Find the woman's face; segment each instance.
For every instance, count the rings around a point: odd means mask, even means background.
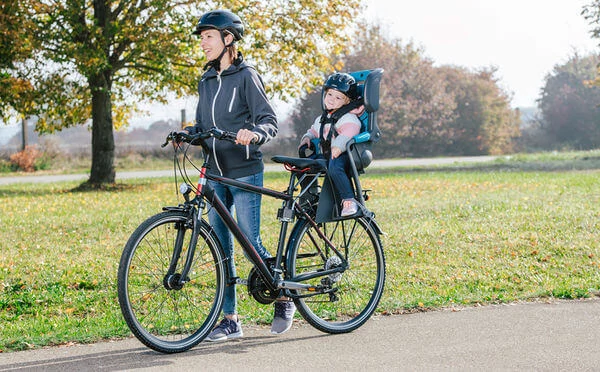
[[[349,103],[349,99],[346,95],[341,92],[334,89],[328,89],[325,94],[324,101],[325,105],[328,110],[336,110],[348,103]]]
[[[208,61],[212,61],[219,57],[225,46],[222,41],[220,31],[213,29],[208,29],[201,32],[200,36],[201,40],[200,44],[202,49],[205,54]],[[226,38],[229,36],[228,34]]]

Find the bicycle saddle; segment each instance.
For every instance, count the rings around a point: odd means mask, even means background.
[[[293,169],[298,170],[314,172],[325,172],[327,169],[327,164],[325,159],[319,159],[299,158],[276,155],[278,156],[272,156],[271,160],[277,163],[281,163]]]

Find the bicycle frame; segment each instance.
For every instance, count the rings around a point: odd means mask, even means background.
[[[285,290],[288,297],[301,297],[287,290],[303,290],[318,294],[322,287],[299,283],[298,280],[306,280],[341,272],[346,269],[346,264],[333,268],[312,273],[298,278],[294,281],[284,280],[281,270],[284,250],[287,243],[286,236],[289,223],[293,221],[294,211],[308,220],[319,236],[332,251],[345,263],[346,259],[321,230],[318,225],[296,201],[301,194],[295,197],[293,193],[300,180],[296,183],[297,175],[291,174],[286,193],[228,178],[207,173],[208,165],[207,158],[208,150],[202,140],[203,154],[203,164],[200,169],[195,198],[188,203],[198,205],[197,214],[194,219],[194,229],[184,268],[177,280],[177,286],[184,284],[190,269],[198,236],[198,224],[201,219],[206,205],[205,200],[209,202],[234,236],[270,291]],[[225,205],[207,181],[209,180],[278,199],[283,200],[283,206],[278,212],[278,217],[281,223],[274,269],[272,274],[266,263],[243,232]],[[175,271],[174,267],[179,258],[179,254],[174,254],[169,271],[172,276]],[[238,278],[231,278],[228,272],[229,281]],[[313,180],[315,183],[319,175]]]
[[[185,182],[178,188],[186,201],[176,206],[164,207],[163,211],[148,218],[139,225],[127,241],[120,259],[117,282],[119,305],[128,328],[145,345],[160,352],[173,353],[187,350],[201,342],[213,329],[222,311],[226,285],[247,285],[249,294],[261,304],[269,304],[284,296],[292,299],[299,313],[307,322],[320,331],[335,334],[351,332],[364,324],[375,311],[382,296],[385,283],[385,256],[380,239],[381,232],[372,213],[365,208],[355,215],[342,217],[333,210],[329,219],[319,220],[319,209],[329,209],[330,193],[323,195],[323,189],[330,184],[325,160],[274,156],[272,161],[282,164],[290,173],[287,190],[280,191],[208,173],[209,138],[235,141],[236,134],[213,129],[193,135],[179,132],[170,133],[163,147],[170,141],[201,145],[203,149],[202,167],[196,167],[185,149],[182,168],[176,151],[175,165]],[[280,228],[276,256],[263,259],[217,193],[217,183],[280,200],[282,204],[277,212]],[[234,276],[218,237],[205,217],[206,207],[215,208],[210,212],[218,214],[253,266],[246,280]],[[197,183],[191,180],[185,168],[187,160],[199,174]]]

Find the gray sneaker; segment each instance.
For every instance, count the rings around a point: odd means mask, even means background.
[[[206,341],[215,342],[221,341],[225,341],[231,339],[239,338],[243,337],[243,332],[241,327],[241,323],[238,318],[238,322],[225,318],[224,317],[220,324],[206,337]]]
[[[271,332],[273,334],[281,334],[287,332],[291,328],[296,308],[292,301],[276,301],[274,305],[274,318],[272,323]]]

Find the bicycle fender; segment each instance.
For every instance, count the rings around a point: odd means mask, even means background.
[[[377,222],[376,222],[374,213],[373,212],[369,212],[369,214],[365,216],[364,215],[364,219],[368,221],[369,226],[371,226],[375,231],[378,235],[385,235],[385,234]]]
[[[162,208],[163,211],[167,211],[172,212],[172,211],[179,212],[184,212],[185,210],[184,208],[180,206],[176,207],[171,206],[167,206]]]

